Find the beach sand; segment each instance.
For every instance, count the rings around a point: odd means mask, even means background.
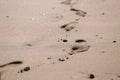
[[[97,80],[120,80],[120,24],[119,20],[120,20],[120,0],[28,0],[0,0],[0,80],[88,80],[92,79]]]

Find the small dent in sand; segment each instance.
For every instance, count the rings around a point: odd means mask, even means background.
[[[69,52],[71,53],[68,53],[68,55],[72,55],[76,53],[73,52]]]
[[[91,79],[94,79],[95,77],[95,75],[93,74],[89,74],[89,78]]]
[[[119,78],[120,78],[120,75],[116,76]]]
[[[68,42],[68,40],[64,39],[63,38],[63,42]]]
[[[105,51],[102,51],[102,53],[105,53]]]
[[[103,15],[105,15],[104,11],[102,14]]]
[[[9,18],[9,16],[6,16],[6,18]]]
[[[102,39],[104,38],[98,35],[94,35],[100,39]]]
[[[103,37],[100,37],[100,39],[103,39]]]
[[[87,42],[85,41],[87,40],[79,39],[75,41],[76,43],[85,42]]]
[[[32,46],[32,44],[28,43],[27,42],[26,46]]]
[[[65,59],[63,58],[58,58],[59,61],[65,61]]]
[[[23,73],[23,70],[20,70],[21,73]],[[19,72],[18,71],[18,73],[19,73]]]
[[[66,39],[59,39],[59,37],[57,42],[61,42],[60,41],[64,42],[68,42],[68,40]]]
[[[51,57],[46,58],[49,60],[53,58]]]
[[[97,37],[100,35],[95,35]]]
[[[68,57],[65,55],[66,56],[62,56],[57,59],[60,61],[65,61],[70,58]]]
[[[79,21],[81,19],[76,19],[74,20]]]
[[[73,51],[76,50],[80,49],[78,48],[80,47],[76,46],[72,48]]]
[[[114,40],[112,43],[116,43],[117,41]]]
[[[66,24],[64,25],[62,25],[61,28],[64,28],[68,25]]]
[[[20,70],[20,71],[17,72],[20,73],[26,72],[30,70],[30,67],[29,66],[25,67],[25,68]]]
[[[26,67],[22,70],[25,71],[29,71],[30,69],[29,65],[28,67]]]

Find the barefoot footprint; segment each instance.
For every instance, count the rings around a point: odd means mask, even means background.
[[[19,65],[20,65],[24,62],[20,61],[15,61],[1,65],[0,66],[0,80],[2,80],[2,76],[5,71],[5,70],[16,67]]]
[[[61,4],[72,5],[76,4],[78,1],[79,0],[66,0],[62,2],[61,3]]]
[[[61,29],[64,29],[66,31],[71,31],[72,30],[77,26],[78,22],[71,22],[69,23],[68,23],[64,25],[61,26]]]
[[[82,39],[77,39],[79,40],[75,40],[75,44],[71,46],[71,52],[70,50],[69,55],[72,55],[80,52],[84,52],[89,50],[90,46],[91,45],[88,45],[87,41]]]
[[[71,11],[73,11],[77,13],[75,14],[83,17],[86,17],[84,16],[88,13],[86,12],[78,9],[72,8],[71,7]]]

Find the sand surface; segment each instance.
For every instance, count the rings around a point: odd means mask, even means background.
[[[0,80],[92,80],[90,79],[99,80],[120,80],[120,22],[120,0],[28,0],[0,0]]]

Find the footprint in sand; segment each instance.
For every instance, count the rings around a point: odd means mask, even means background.
[[[87,15],[87,11],[86,13],[85,11],[73,8],[72,8],[69,10],[76,12],[76,15],[84,17]]]
[[[20,61],[15,61],[1,65],[0,66],[0,80],[2,80],[2,76],[5,71],[11,68],[13,68],[17,67],[17,66],[22,64],[24,62]]]
[[[64,46],[64,52],[66,52],[68,54],[62,55],[58,57],[58,61],[64,62],[64,61],[69,60],[69,57],[71,55],[87,51],[89,50],[90,46],[88,44],[86,40],[83,39],[77,39],[73,43],[70,43],[69,42],[65,44],[68,44],[68,46]],[[67,48],[70,48],[66,51]],[[69,47],[68,47],[69,46]],[[65,47],[66,47],[66,48]]]
[[[64,15],[63,17],[63,14],[57,13],[53,13],[55,14],[51,14],[49,17],[50,21],[55,22],[57,22],[63,19]]]
[[[67,39],[59,39],[64,43],[65,43],[66,46],[63,46],[63,49],[64,47],[63,51],[66,51],[67,48],[69,48],[69,52],[71,52],[69,54],[71,55],[75,53],[84,52],[89,50],[90,46],[87,42],[86,40],[82,39],[77,39],[73,41],[75,42],[69,42],[69,40]],[[64,44],[63,43],[63,45],[64,45]]]
[[[60,3],[62,4],[69,5],[73,5],[77,3],[79,1],[77,0],[66,0]]]
[[[61,26],[61,29],[64,29],[66,31],[70,31],[74,29],[75,29],[76,25],[77,27],[78,22],[72,22],[65,24]]]
[[[59,56],[55,55],[56,56],[47,57],[47,60],[52,61],[52,64],[54,61],[54,64],[60,62],[64,62],[68,60],[69,60],[71,55],[78,54],[89,50],[90,46],[87,42],[86,40],[82,39],[76,39],[72,41],[68,39],[64,39],[64,38],[60,40],[63,42],[56,44],[58,45],[54,45],[54,48],[58,49],[62,49],[63,53],[60,54],[59,52]]]
[[[71,55],[82,52],[88,51],[90,47],[90,45],[88,45],[87,41],[82,39],[77,39],[76,41],[75,39],[75,44],[71,46],[71,49],[69,53],[67,54]]]

